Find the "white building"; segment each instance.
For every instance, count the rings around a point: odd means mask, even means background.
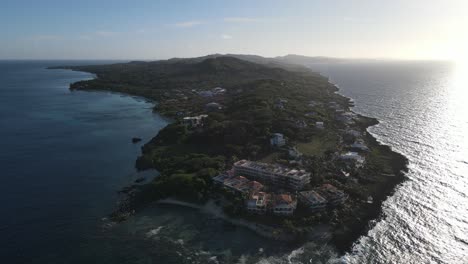
[[[183,119],[183,123],[188,126],[193,127],[197,127],[203,125],[203,119],[204,119],[209,116],[205,114],[203,115],[196,116],[190,117],[184,117]]]
[[[316,128],[320,129],[324,129],[324,122],[316,122],[315,125]]]
[[[268,204],[269,202],[270,195],[264,192],[258,192],[256,193],[252,193],[249,198],[246,202],[246,207],[249,212],[258,214],[262,214],[266,213]]]
[[[361,141],[357,141],[355,142],[350,146],[352,150],[363,151],[369,151],[369,148]]]
[[[250,177],[256,180],[273,184],[280,187],[289,188],[295,190],[299,190],[304,188],[304,186],[310,182],[310,174],[303,170],[292,169],[277,165],[256,162],[244,160],[239,160],[241,161],[236,162],[233,167],[235,175],[242,175]]]
[[[271,145],[274,146],[280,147],[285,145],[286,142],[284,138],[283,134],[279,133],[274,133],[271,138],[270,141]]]
[[[362,166],[365,160],[366,159],[358,154],[360,153],[354,152],[348,152],[346,153],[341,155],[340,158],[341,160],[346,161],[350,161],[355,162],[357,166]]]

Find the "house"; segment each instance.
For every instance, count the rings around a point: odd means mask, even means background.
[[[341,113],[337,114],[336,119],[337,120],[346,124],[350,125],[355,123],[354,120],[354,119],[356,116],[356,114],[348,111],[349,112],[339,112]]]
[[[263,183],[267,182],[274,185],[279,186],[283,188],[289,188],[293,190],[299,190],[304,188],[304,186],[310,182],[310,173],[306,172],[305,170],[291,169],[283,166],[263,163],[250,161],[246,160],[241,160],[233,164],[234,174],[237,175],[244,175],[253,179],[262,181]]]
[[[225,89],[221,87],[216,87],[212,89],[212,92],[217,95],[222,94],[226,92],[226,89]]]
[[[250,193],[249,199],[247,199],[246,203],[246,207],[249,212],[259,214],[265,214],[267,211],[270,198],[270,195],[264,192],[256,192],[251,194]]]
[[[288,101],[289,100],[279,98],[279,99],[276,100],[274,105],[275,107],[275,108],[279,109],[283,109],[285,108],[284,103],[285,105]]]
[[[218,111],[223,109],[222,105],[218,103],[214,102],[211,102],[205,105],[205,109],[208,111]]]
[[[296,120],[295,122],[295,126],[298,128],[305,128],[307,127],[307,123],[303,120]]]
[[[302,155],[302,153],[298,151],[296,147],[292,147],[288,149],[288,154],[290,158],[296,159],[301,157]]]
[[[350,129],[351,130],[347,130],[346,129],[345,134],[348,135],[356,137],[360,137],[361,136],[361,132],[360,132],[356,130]]]
[[[324,129],[324,122],[316,122],[315,125],[316,128],[320,129]]]
[[[356,141],[350,146],[351,150],[356,151],[369,151],[369,148],[363,143],[365,142],[360,141]]]
[[[321,196],[326,199],[329,205],[335,206],[344,203],[348,197],[343,191],[339,190],[334,186],[330,184],[324,184],[314,190]]]
[[[307,113],[304,115],[307,117],[317,117],[317,112],[312,111]]]
[[[190,127],[198,127],[203,125],[203,119],[204,119],[209,116],[205,114],[203,115],[196,116],[190,117],[184,117],[183,120],[183,124],[184,124]]]
[[[272,202],[271,209],[273,214],[278,215],[288,216],[293,214],[297,206],[297,201],[294,196],[287,194],[274,194],[272,198]]]
[[[365,160],[365,158],[361,156],[356,152],[348,152],[344,154],[343,154],[339,157],[340,159],[346,162],[353,162],[358,166],[362,166]]]
[[[313,211],[317,211],[325,209],[327,205],[327,200],[315,191],[314,190],[311,190],[307,191],[299,192],[299,200],[306,205],[309,209]]]
[[[310,107],[314,107],[319,105],[322,104],[313,100],[311,100],[310,102],[309,100],[308,106]]]
[[[274,133],[271,138],[270,141],[271,145],[274,146],[279,147],[284,146],[286,142],[284,138],[283,134],[279,133]]]
[[[201,91],[197,93],[199,94],[199,95],[203,97],[211,97],[215,94],[211,91]]]

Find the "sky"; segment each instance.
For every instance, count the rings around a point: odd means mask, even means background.
[[[176,57],[191,57],[217,53],[255,54],[269,57],[290,54],[352,58],[425,59],[447,59],[468,58],[468,4],[463,0],[395,0],[391,1],[365,0],[330,0],[326,1],[300,0],[262,0],[210,1],[174,0],[170,1],[144,0],[139,1],[105,0],[55,1],[49,0],[33,1],[11,0],[0,0],[0,59],[116,59],[127,60],[134,59],[149,60]]]

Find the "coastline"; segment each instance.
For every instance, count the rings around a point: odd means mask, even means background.
[[[366,131],[366,140],[372,146],[380,149],[383,151],[391,154],[395,160],[393,166],[399,169],[399,173],[397,173],[391,178],[387,182],[392,184],[386,185],[376,193],[377,195],[373,196],[374,201],[370,206],[366,205],[363,211],[367,217],[351,220],[334,231],[334,235],[332,240],[337,249],[342,253],[350,249],[360,236],[367,234],[371,227],[370,224],[381,217],[383,217],[381,204],[386,200],[386,198],[394,193],[396,186],[405,180],[405,171],[407,171],[408,160],[402,155],[392,150],[389,146],[381,144],[368,130],[368,128],[379,123],[377,119],[358,114],[360,118],[365,120],[364,124],[362,128]],[[136,192],[144,187],[132,185],[128,189],[123,191],[124,194],[123,203],[130,203],[122,207],[128,211],[127,217],[131,215],[139,208],[144,207],[146,204],[133,199]],[[352,99],[339,93],[339,88],[334,83],[329,82],[334,88],[336,94],[348,101],[348,107],[354,107]],[[74,88],[72,83],[70,89],[98,91],[108,91],[115,92],[110,87],[107,89],[84,89],[75,86]],[[154,111],[157,111],[157,101],[155,98],[149,98],[140,94],[136,94],[136,96],[142,97],[155,103]],[[236,222],[241,226],[251,229],[250,223],[246,222]],[[160,115],[170,120],[172,116],[166,116],[165,113],[158,111]],[[116,93],[127,94],[135,97],[135,94],[118,91]],[[121,202],[119,208],[123,206]],[[225,220],[229,222],[233,220]],[[234,224],[235,222],[230,222]]]

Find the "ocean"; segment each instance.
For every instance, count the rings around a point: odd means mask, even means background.
[[[331,246],[313,243],[291,246],[263,238],[246,229],[228,224],[209,213],[209,207],[202,210],[166,205],[152,205],[122,224],[112,225],[104,219],[115,205],[118,190],[142,176],[150,179],[156,172],[137,173],[133,166],[142,145],[169,122],[152,111],[153,103],[137,97],[105,92],[69,91],[69,83],[94,77],[86,73],[63,70],[46,70],[47,66],[75,64],[108,63],[103,61],[1,61],[0,66],[0,165],[1,169],[0,200],[1,219],[0,258],[3,263],[468,263],[468,141],[465,134],[468,130],[467,75],[458,67],[448,63],[377,61],[354,61],[336,64],[317,64],[309,66],[325,75],[340,87],[340,93],[353,99],[355,103],[354,111],[378,119],[380,124],[368,129],[376,138],[409,158],[409,170],[406,181],[400,184],[384,204],[382,217],[373,223],[369,233],[359,239],[350,252],[343,256],[338,255]],[[144,140],[137,144],[131,143],[131,137],[139,137]]]
[[[409,170],[406,181],[397,187],[395,192],[383,205],[383,217],[375,223],[368,235],[361,237],[351,252],[342,258],[348,263],[468,263],[468,139],[467,135],[468,129],[468,69],[462,64],[435,62],[360,61],[331,64],[323,64],[309,65],[314,69],[329,77],[331,81],[339,86],[340,93],[354,100],[355,106],[353,110],[364,115],[377,118],[381,123],[368,129],[381,142],[390,146],[394,150],[403,154],[409,159]]]

